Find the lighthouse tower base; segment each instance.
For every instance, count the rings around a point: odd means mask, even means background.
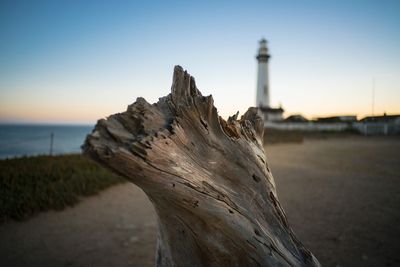
[[[263,107],[258,107],[259,109],[259,114],[263,117],[264,121],[264,124],[268,122],[278,122],[283,121],[283,115],[284,109],[280,107],[279,108]]]

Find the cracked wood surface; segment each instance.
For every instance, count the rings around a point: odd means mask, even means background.
[[[287,219],[276,195],[275,184],[263,148],[263,123],[255,108],[250,108],[238,121],[238,114],[230,117],[226,121],[219,117],[211,96],[204,97],[196,87],[194,78],[180,67],[175,66],[171,93],[154,104],[147,103],[143,98],[139,98],[122,113],[114,114],[105,119],[99,120],[93,131],[87,138],[83,147],[84,152],[102,165],[123,176],[143,189],[155,207],[158,219],[157,266],[319,266],[318,261],[297,239],[288,225]]]

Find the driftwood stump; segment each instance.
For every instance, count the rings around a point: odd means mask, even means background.
[[[285,214],[277,198],[274,180],[268,165],[263,147],[263,123],[255,108],[251,108],[238,120],[236,114],[226,121],[219,117],[211,96],[204,97],[196,87],[194,78],[177,65],[174,70],[171,93],[154,104],[150,104],[140,97],[122,113],[112,115],[106,119],[99,120],[93,131],[87,138],[83,147],[84,152],[102,165],[123,176],[143,189],[154,205],[158,218],[158,243],[156,257],[156,266],[319,266],[318,261],[301,243],[289,228]]]

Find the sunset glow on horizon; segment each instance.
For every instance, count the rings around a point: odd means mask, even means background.
[[[0,115],[0,123],[93,123],[100,118],[122,111],[138,97],[143,97],[151,104],[170,92],[174,65],[180,65],[195,77],[198,87],[204,95],[212,94],[220,115],[226,117],[240,111],[241,115],[251,106],[255,106],[257,63],[255,58],[259,39],[266,37],[272,57],[270,61],[270,86],[272,105],[285,108],[285,117],[292,114],[302,114],[310,119],[332,115],[357,115],[360,119],[366,115],[400,114],[400,15],[400,1],[318,1],[252,2],[199,3],[175,2],[142,3],[131,1],[86,1],[82,2],[60,1],[1,1],[0,6]]]

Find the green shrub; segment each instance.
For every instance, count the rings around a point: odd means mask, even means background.
[[[61,210],[68,206],[72,206],[78,202],[81,196],[86,196],[95,194],[109,186],[124,181],[120,177],[97,165],[81,155],[65,155],[61,156],[46,156],[28,157],[0,160],[0,222],[8,219],[23,220],[39,212],[52,209],[57,210]]]

